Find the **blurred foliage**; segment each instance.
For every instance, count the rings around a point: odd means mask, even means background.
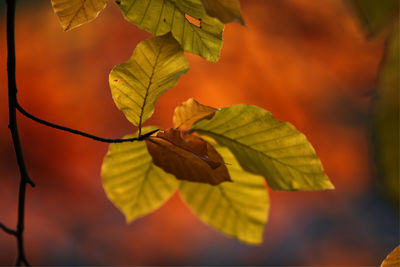
[[[373,117],[374,123],[374,136],[376,155],[376,160],[378,168],[379,176],[383,189],[392,202],[399,208],[399,194],[400,186],[399,179],[400,175],[399,168],[400,157],[399,149],[400,145],[399,140],[400,133],[399,126],[400,119],[399,98],[400,85],[399,72],[399,63],[400,59],[399,54],[400,39],[399,32],[398,24],[393,33],[388,40],[386,54],[381,69],[377,88],[378,94]]]
[[[379,32],[391,22],[394,22],[399,13],[399,0],[379,0],[381,1],[373,0],[350,0],[363,21],[368,30],[369,33],[373,35]]]
[[[382,1],[368,0],[350,0],[368,31],[368,34],[373,35],[377,34],[381,32],[386,32],[389,36],[386,45],[385,55],[381,63],[377,85],[377,97],[373,112],[373,134],[374,154],[378,170],[378,173],[382,189],[391,202],[396,206],[396,210],[399,211],[400,199],[400,185],[399,181],[400,175],[399,169],[400,159],[400,144],[399,140],[400,136],[399,123],[400,123],[399,94],[400,89],[399,68],[399,63],[400,59],[399,54],[400,45],[399,38],[400,22],[399,18],[400,1],[396,0],[386,0]]]
[[[235,21],[243,25],[245,25],[245,24],[240,8],[240,4],[238,0],[201,0],[206,10],[209,15],[218,18],[222,23],[227,23]]]

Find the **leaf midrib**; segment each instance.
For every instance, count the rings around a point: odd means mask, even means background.
[[[198,129],[194,129],[195,131],[199,133],[203,133],[211,135],[215,135],[223,139],[225,139],[232,142],[242,146],[255,152],[261,154],[266,157],[273,161],[274,161],[290,168],[304,175],[311,175],[311,173],[307,173],[301,170],[300,170],[294,166],[288,164],[283,162],[278,159],[272,157],[265,153],[265,152],[257,150],[254,148],[246,144],[244,144],[236,140],[223,135],[218,133],[213,132],[206,130]]]
[[[142,121],[144,113],[144,109],[146,104],[152,82],[153,77],[155,73],[155,70],[157,66],[160,55],[164,45],[165,41],[163,40],[160,46],[160,48],[157,54],[153,69],[152,70],[151,77],[150,75],[148,86],[147,86],[145,95],[143,100],[143,104],[141,108],[141,111],[139,119],[139,126],[138,124],[139,132],[139,136],[141,135],[141,131]]]

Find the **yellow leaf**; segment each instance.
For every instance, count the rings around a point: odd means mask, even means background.
[[[230,151],[226,148],[215,145],[216,150],[220,153],[226,162],[233,183],[223,183],[217,186],[212,186],[205,184],[186,182],[181,182],[179,188],[180,195],[198,217],[207,224],[213,227],[227,235],[249,244],[261,244],[263,239],[263,233],[265,224],[266,224],[270,205],[268,195],[263,177],[245,172],[240,166]]]
[[[381,267],[399,267],[400,265],[400,246],[398,246],[387,256],[383,262],[382,261]]]
[[[167,90],[175,86],[180,76],[188,71],[189,64],[180,45],[170,34],[149,39],[138,44],[131,58],[127,61],[115,67],[110,73],[109,80],[113,98],[117,106],[125,115],[128,120],[140,128],[143,123],[153,114],[156,101]]]
[[[238,0],[201,0],[208,13],[210,16],[218,18],[221,22],[226,23],[232,22],[235,21],[243,25],[245,24],[241,12],[240,8],[240,4]]]
[[[220,145],[228,147],[233,153],[244,170],[264,176],[271,187],[277,190],[310,190],[333,189],[334,187],[325,174],[322,165],[313,148],[304,135],[299,132],[293,125],[275,119],[272,114],[258,107],[249,105],[238,105],[226,108],[223,108],[215,113],[211,120],[204,119],[193,125],[191,129],[203,135],[208,135],[217,141]]]
[[[97,17],[100,12],[104,9],[107,4],[108,0],[51,0],[54,11],[58,17],[61,24],[64,30],[67,31],[75,28],[83,24],[91,21]]]
[[[168,173],[174,174],[177,179],[209,184],[216,185],[226,181],[230,181],[229,175],[222,157],[218,153],[209,143],[196,136],[188,134],[184,134],[180,131],[174,129],[170,129],[165,132],[160,132],[146,140],[148,150],[153,159],[154,164],[158,166]]]
[[[222,44],[222,34],[224,26],[218,19],[208,16],[200,0],[143,0],[139,1],[135,0],[123,0],[117,1],[122,11],[125,18],[129,21],[157,36],[163,35],[171,31],[177,41],[181,44],[185,51],[197,54],[206,59],[214,62],[218,61]],[[196,19],[199,23],[191,23],[192,18]]]
[[[127,142],[123,143],[117,143],[111,144],[102,166],[102,176],[104,189],[108,197],[113,203],[118,208],[122,211],[128,223],[155,210],[173,194],[178,185],[178,181],[171,175],[166,173],[161,169],[153,164],[152,159],[147,150],[145,142]],[[156,128],[145,127],[144,131],[148,132]],[[137,135],[129,135],[124,138],[134,137]]]
[[[188,127],[200,120],[206,118],[211,118],[217,109],[207,106],[201,104],[194,99],[191,98],[176,107],[173,116],[173,123],[175,128]]]

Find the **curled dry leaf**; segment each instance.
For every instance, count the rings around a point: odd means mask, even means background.
[[[212,118],[217,109],[209,106],[203,105],[198,102],[195,99],[191,98],[186,101],[182,103],[178,106],[175,109],[173,117],[173,123],[175,128],[188,127],[202,119],[208,118]]]
[[[149,137],[146,141],[148,150],[153,159],[153,163],[161,168],[165,171],[174,175],[177,179],[209,184],[216,185],[226,181],[231,181],[229,174],[222,157],[209,143],[198,137],[190,134],[185,134],[180,131],[174,129],[170,129],[164,132],[160,132],[155,136]]]

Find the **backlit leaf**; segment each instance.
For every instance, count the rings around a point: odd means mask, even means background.
[[[126,19],[144,29],[157,36],[163,35],[171,31],[177,41],[181,44],[185,51],[197,54],[210,61],[218,61],[222,44],[222,34],[224,26],[218,19],[208,16],[200,0],[133,0],[117,0],[118,3]],[[200,25],[195,25],[198,23],[191,23],[192,18],[197,19]]]
[[[175,128],[186,127],[190,126],[200,120],[204,118],[211,118],[217,109],[207,106],[201,104],[194,99],[191,98],[176,107],[173,116],[173,123]]]
[[[245,172],[238,163],[230,151],[226,148],[216,145],[215,147],[225,160],[231,177],[234,183],[223,183],[217,186],[212,186],[205,184],[186,182],[182,181],[179,187],[180,194],[184,200],[198,217],[207,224],[232,237],[249,244],[262,244],[264,227],[267,220],[270,205],[268,195],[263,177]]]
[[[153,164],[152,159],[147,150],[145,142],[126,142],[124,143],[117,143],[111,144],[102,166],[102,176],[104,189],[108,197],[124,214],[128,222],[145,215],[155,210],[174,193],[178,185],[178,181],[171,175],[166,173],[161,169]],[[143,131],[148,132],[154,128],[146,127]],[[123,138],[129,138],[134,137],[137,135],[130,135]]]
[[[325,174],[320,161],[317,156],[313,148],[304,135],[299,132],[293,125],[275,119],[272,114],[258,107],[249,105],[238,105],[226,108],[223,108],[215,113],[214,117],[210,120],[204,119],[195,124],[192,129],[201,134],[207,135],[215,139],[220,145],[228,147],[233,153],[244,170],[264,176],[271,187],[277,190],[310,190],[333,189],[333,186]]]
[[[64,31],[68,31],[92,20],[96,18],[100,12],[104,9],[107,4],[108,0],[51,0],[53,7],[54,11],[58,17]]]
[[[118,108],[121,109],[129,121],[139,127],[153,114],[156,101],[164,92],[176,85],[179,76],[188,71],[189,65],[182,49],[178,42],[169,34],[163,36],[151,38],[138,44],[131,58],[127,61],[115,67],[110,73],[109,80],[113,98]]]
[[[231,181],[223,159],[213,147],[207,142],[194,135],[184,134],[181,131],[170,129],[165,132],[158,132],[156,136],[152,136],[146,140],[147,147],[153,159],[154,164],[160,167],[167,172],[175,175],[177,179],[211,184],[215,185],[225,181]]]
[[[398,246],[387,256],[383,262],[382,261],[381,267],[396,267],[400,266],[400,246]]]
[[[245,24],[241,13],[239,0],[201,0],[207,12],[210,16],[218,18],[221,22],[226,23],[233,22],[235,21],[243,25]]]
[[[349,0],[357,12],[367,28],[370,34],[375,34],[381,30],[386,26],[392,22],[396,22],[395,18],[399,16],[399,11],[400,7],[399,4],[399,0],[386,0],[382,1],[370,0]]]

